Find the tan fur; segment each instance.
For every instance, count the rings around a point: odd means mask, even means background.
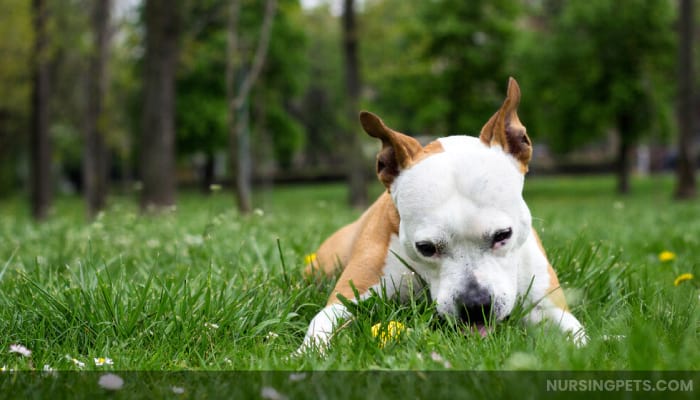
[[[525,128],[522,124],[517,114],[517,109],[519,105],[521,96],[521,92],[516,80],[512,76],[509,80],[506,98],[500,109],[492,116],[482,128],[480,135],[480,140],[488,146],[499,145],[506,153],[510,154],[519,162],[520,170],[524,175],[528,170],[528,165],[532,155],[532,145]]]
[[[548,293],[547,298],[557,307],[564,310],[568,311],[568,308],[563,291],[558,280],[556,273],[551,265],[548,260],[548,273],[550,278],[550,282],[547,293]],[[533,227],[532,232],[543,255],[547,258],[546,252],[540,239],[537,233]]]
[[[330,276],[342,271],[332,294],[328,300],[328,304],[338,303],[338,294],[350,299],[355,297],[353,287],[361,294],[365,293],[373,286],[380,282],[392,234],[398,234],[399,220],[399,214],[387,189],[358,220],[338,230],[323,242],[316,253],[316,260],[306,266],[305,274],[310,275],[316,272],[320,272]],[[421,148],[417,153],[412,156],[412,165],[428,156],[444,151],[440,142],[436,141]]]
[[[355,298],[354,288],[360,294],[364,294],[373,286],[380,282],[388,250],[391,234],[398,234],[399,216],[395,206],[389,194],[385,192],[363,215],[356,223],[354,239],[350,246],[351,252],[346,257],[348,261],[328,301],[328,305],[339,302],[337,295],[339,294],[349,299]]]

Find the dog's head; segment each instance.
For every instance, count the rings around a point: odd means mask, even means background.
[[[415,139],[390,129],[375,115],[364,111],[360,117],[363,128],[371,136],[381,139],[383,146],[377,157],[377,176],[390,192],[400,217],[399,238],[401,253],[407,256],[407,261],[428,284],[440,314],[456,316],[482,328],[486,316],[501,320],[510,314],[516,301],[518,284],[517,267],[522,260],[521,248],[531,231],[531,215],[522,197],[523,181],[532,153],[531,143],[517,115],[520,91],[516,81],[511,78],[504,103],[482,128],[480,137],[452,136],[439,139],[423,147]]]

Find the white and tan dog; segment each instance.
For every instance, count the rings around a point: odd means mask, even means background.
[[[340,229],[326,240],[316,252],[316,260],[307,267],[307,274],[319,270],[327,274],[334,274],[339,267],[343,269],[326,307],[313,318],[300,350],[313,346],[324,350],[339,321],[350,316],[350,311],[339,301],[338,294],[358,302],[375,293],[385,292],[404,299],[427,283],[439,314],[454,316],[472,325],[473,329],[485,336],[489,319],[501,321],[511,313],[519,296],[524,298],[526,306],[532,306],[525,320],[534,323],[547,319],[572,335],[576,343],[583,344],[586,338],[582,325],[568,310],[558,279],[531,224],[531,214],[522,197],[524,178],[532,152],[531,142],[516,113],[521,94],[517,82],[511,77],[504,103],[482,128],[480,137],[456,136],[441,138],[423,147],[415,139],[390,129],[376,116],[368,112],[360,113],[361,126],[369,135],[382,140],[382,148],[377,157],[377,176],[387,189],[358,220]]]

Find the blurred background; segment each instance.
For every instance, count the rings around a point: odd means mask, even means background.
[[[255,208],[251,195],[255,189],[285,183],[347,181],[350,205],[361,207],[370,201],[367,185],[375,182],[372,163],[379,144],[362,133],[356,116],[363,108],[379,114],[390,127],[426,141],[450,134],[476,134],[504,99],[508,76],[518,79],[523,95],[519,114],[536,146],[530,174],[615,174],[619,193],[627,193],[634,174],[675,173],[675,195],[678,199],[695,197],[699,111],[698,85],[692,78],[700,66],[696,25],[700,15],[692,0],[425,0],[0,0],[0,199],[23,197],[36,220],[46,218],[57,195],[84,196],[88,219],[107,206],[111,195],[133,195],[143,210],[155,210],[176,205],[178,190],[230,191],[232,203],[243,213]]]

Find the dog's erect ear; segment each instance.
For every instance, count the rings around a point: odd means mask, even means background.
[[[521,96],[520,89],[515,79],[510,77],[507,92],[507,96],[502,106],[489,120],[484,126],[481,131],[480,136],[481,141],[490,146],[495,144],[500,145],[505,152],[512,155],[520,164],[522,173],[528,172],[528,164],[532,155],[532,145],[525,128],[520,121],[517,114],[517,110]]]
[[[382,148],[377,156],[376,171],[379,180],[383,183],[386,188],[390,187],[395,178],[399,175],[400,171],[410,166],[415,158],[423,149],[420,143],[416,139],[395,131],[387,127],[379,117],[367,111],[360,112],[360,119],[363,129],[371,136],[382,140]]]

